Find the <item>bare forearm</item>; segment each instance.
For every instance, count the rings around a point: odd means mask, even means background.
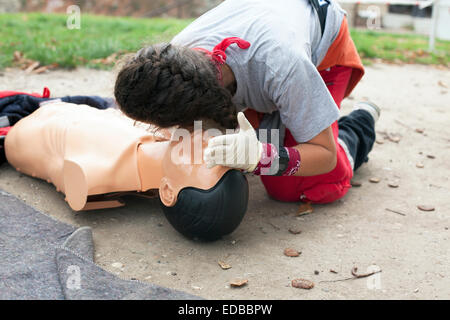
[[[301,158],[301,164],[299,170],[294,176],[311,176],[323,174],[327,173],[331,171],[335,168],[337,159],[335,150],[330,150],[320,145],[306,143],[297,145],[295,148],[300,152]]]

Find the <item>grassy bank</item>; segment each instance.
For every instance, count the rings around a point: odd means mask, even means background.
[[[0,68],[13,65],[14,52],[22,52],[27,59],[38,61],[43,65],[49,65],[55,63],[64,68],[70,68],[81,65],[93,67],[101,67],[102,63],[96,63],[95,60],[108,57],[117,52],[132,52],[147,44],[169,40],[187,25],[190,21],[171,19],[146,19],[118,18],[98,16],[82,15],[81,24],[81,29],[68,29],[66,23],[67,17],[63,15],[49,15],[33,13],[34,14],[0,14]]]
[[[393,34],[376,31],[362,30],[351,30],[351,34],[359,53],[363,60],[379,59],[392,62],[400,62],[426,64],[433,64],[450,66],[450,41],[443,41],[437,40],[435,46],[435,52],[431,53],[427,52],[428,48],[428,37],[411,34]]]
[[[0,14],[0,69],[18,64],[17,52],[28,61],[38,61],[42,65],[56,64],[63,68],[72,68],[78,66],[82,66],[106,68],[112,65],[116,57],[115,55],[110,59],[104,59],[116,53],[132,52],[147,44],[167,41],[189,24],[190,20],[164,19],[140,19],[82,15],[81,29],[69,30],[66,26],[66,15],[50,15],[35,13],[32,14]],[[426,51],[428,44],[426,37],[411,35],[399,35],[368,31],[352,30],[352,36],[363,59],[367,62],[376,59],[397,62],[450,65],[450,42],[436,41],[437,53],[430,54]],[[16,61],[13,59],[16,51]]]

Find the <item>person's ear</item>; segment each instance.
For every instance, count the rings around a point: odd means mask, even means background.
[[[168,178],[164,176],[161,180],[160,184],[159,193],[161,201],[166,207],[171,207],[175,205],[177,199],[177,195],[175,191]]]

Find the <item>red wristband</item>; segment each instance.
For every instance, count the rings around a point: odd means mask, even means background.
[[[300,167],[301,159],[299,151],[297,149],[290,147],[282,147],[279,153],[276,147],[272,144],[263,144],[263,150],[261,159],[253,172],[256,175],[263,175],[286,176],[290,176],[295,175],[298,171]],[[272,168],[273,164],[277,162],[277,168]]]

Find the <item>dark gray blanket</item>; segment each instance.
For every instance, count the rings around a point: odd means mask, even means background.
[[[0,190],[0,299],[138,299],[159,300],[182,299],[200,299],[185,293],[142,282],[123,280],[97,266],[94,262],[94,246],[90,227],[76,228],[58,221],[28,206],[13,196]]]

